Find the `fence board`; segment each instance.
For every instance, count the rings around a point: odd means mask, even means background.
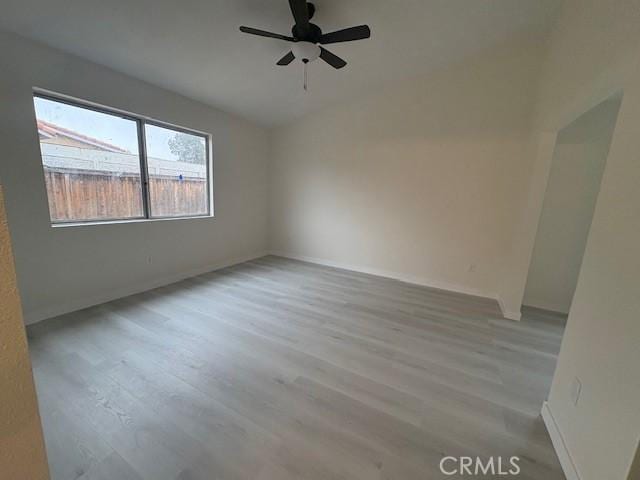
[[[139,176],[114,176],[98,174],[66,172],[44,168],[51,219],[55,222],[136,218],[144,216],[141,185]],[[149,179],[149,184],[152,212],[154,216],[197,215],[207,213],[207,194],[206,181],[202,179],[189,179],[179,180],[174,177],[166,177],[154,176]]]

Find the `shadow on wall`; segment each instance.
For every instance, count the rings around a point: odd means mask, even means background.
[[[636,449],[636,454],[631,466],[629,474],[627,480],[633,480],[640,479],[640,439],[639,437],[638,445]]]

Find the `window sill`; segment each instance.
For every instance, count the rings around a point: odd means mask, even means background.
[[[185,216],[175,217],[145,218],[122,220],[90,221],[82,222],[54,223],[50,224],[52,228],[85,227],[90,226],[117,225],[121,224],[144,223],[150,223],[170,221],[205,219],[211,219],[215,217],[212,213],[208,215]]]

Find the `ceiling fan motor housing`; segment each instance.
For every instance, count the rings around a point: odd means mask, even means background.
[[[295,57],[305,63],[313,62],[315,60],[320,56],[321,50],[319,46],[313,43],[309,42],[297,42],[292,45],[292,51]]]
[[[294,38],[299,41],[308,41],[314,43],[319,42],[322,36],[322,32],[321,28],[317,24],[309,23],[302,29],[296,25],[293,26],[291,30]]]

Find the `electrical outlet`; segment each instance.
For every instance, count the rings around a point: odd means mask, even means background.
[[[578,377],[575,377],[572,383],[571,388],[571,399],[575,407],[576,405],[577,407],[580,397],[582,388],[582,384]]]

